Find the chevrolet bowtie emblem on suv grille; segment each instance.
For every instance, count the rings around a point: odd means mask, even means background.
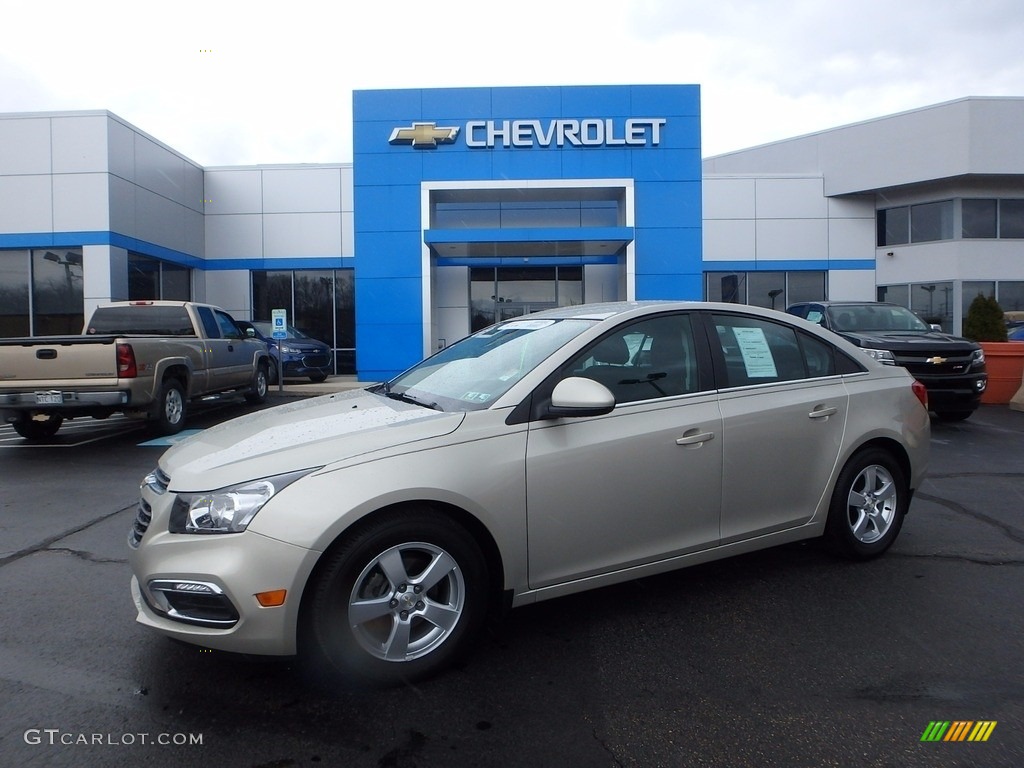
[[[390,136],[389,143],[410,143],[415,148],[431,148],[436,147],[438,143],[450,143],[454,142],[459,131],[459,127],[437,127],[435,122],[413,122],[411,127],[395,128]]]
[[[925,362],[931,364],[940,365],[947,362],[947,358],[939,356],[935,356],[927,359]]]

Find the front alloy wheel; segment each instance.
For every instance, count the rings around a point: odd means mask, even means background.
[[[356,528],[331,555],[316,578],[306,608],[304,649],[310,662],[339,682],[360,679],[389,684],[418,679],[438,672],[465,654],[481,629],[487,610],[486,566],[479,547],[471,535],[447,516],[429,509],[395,511]]]
[[[910,494],[902,468],[887,451],[871,448],[855,454],[840,473],[834,493],[826,526],[826,535],[835,549],[848,556],[865,559],[880,555],[892,544],[899,532],[909,504]]]

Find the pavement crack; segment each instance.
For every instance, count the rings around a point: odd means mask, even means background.
[[[106,563],[125,564],[129,561],[125,558],[109,558],[99,557],[90,552],[63,547],[56,547],[52,548],[48,548],[44,551],[51,552],[61,552],[70,554],[80,559],[94,563]]]
[[[593,737],[598,744],[610,757],[616,766],[622,766],[624,765],[618,758],[609,746],[599,735],[595,728],[592,732]]]
[[[132,504],[116,510],[54,535],[38,543],[0,558],[0,567],[3,567],[23,558],[48,549],[54,544],[70,536],[87,529],[114,516],[133,509],[136,504]]]
[[[914,496],[939,505],[950,510],[964,515],[991,526],[1002,532],[1006,537],[1017,543],[1024,544],[1024,534],[1017,529],[997,519],[983,513],[972,510],[954,501],[919,491]]]

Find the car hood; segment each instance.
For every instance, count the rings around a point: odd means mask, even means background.
[[[444,413],[420,406],[397,401],[363,390],[354,390],[274,407],[226,422],[186,439],[166,452],[160,462],[161,469],[171,478],[170,490],[184,492],[207,491],[250,480],[339,462],[372,452],[444,435],[454,431],[465,418],[462,412]]]
[[[969,340],[936,331],[924,332],[898,331],[867,331],[865,332],[840,332],[841,335],[861,347],[878,348],[891,350],[912,352],[917,349],[936,348],[952,353],[968,354],[979,347]]]

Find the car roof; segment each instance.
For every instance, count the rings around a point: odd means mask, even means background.
[[[742,312],[770,317],[786,316],[781,310],[771,310],[753,305],[732,303],[696,301],[648,300],[646,301],[630,301],[587,304],[554,308],[524,315],[522,319],[548,318],[571,319],[608,320],[630,315],[640,315],[649,314],[652,310],[671,311],[700,310],[712,310],[726,312]]]

